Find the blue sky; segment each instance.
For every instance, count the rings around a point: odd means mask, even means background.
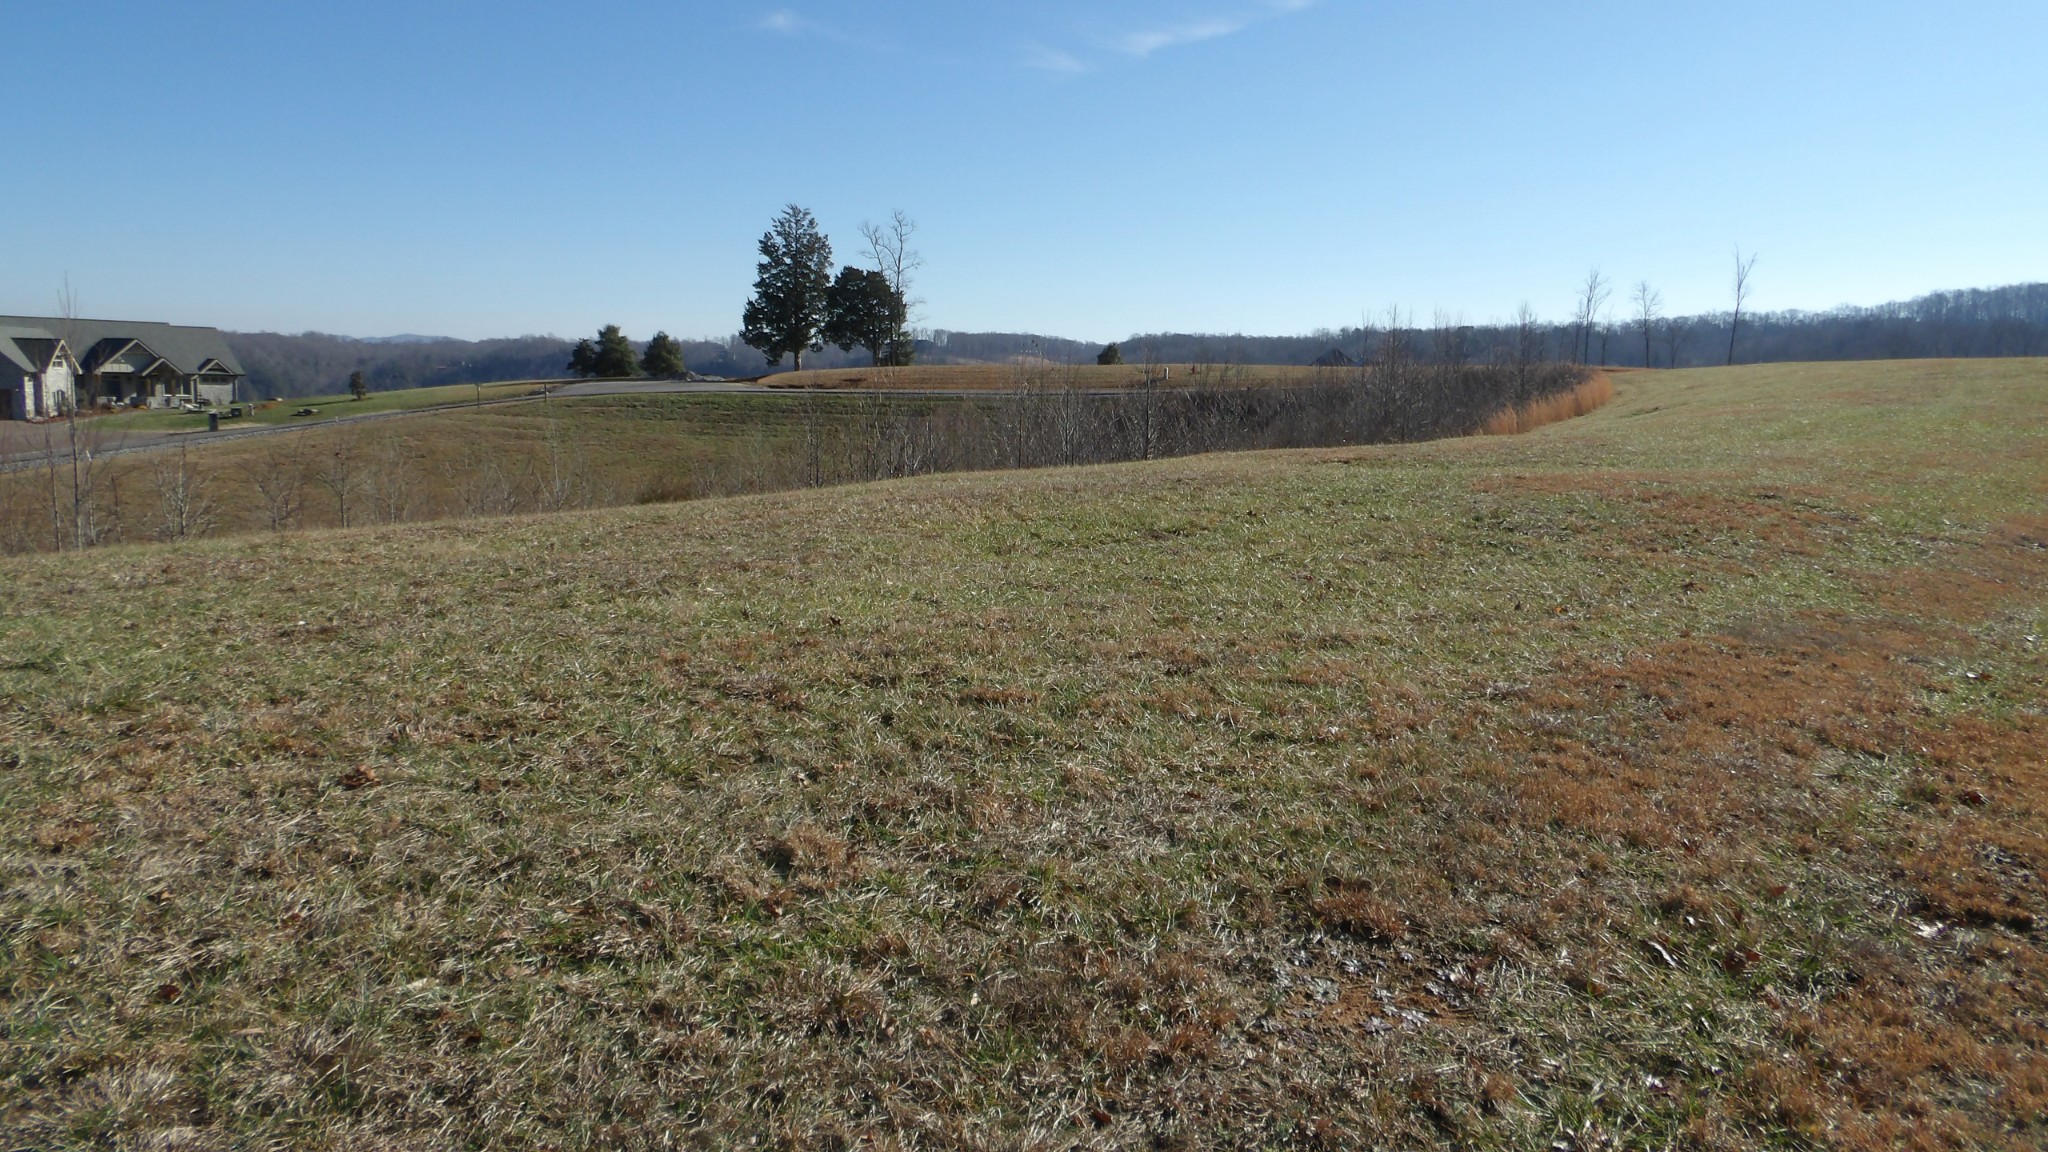
[[[1344,325],[1391,306],[1485,322],[1527,303],[1560,317],[1588,268],[1657,285],[1673,311],[1723,308],[1733,245],[1757,251],[1756,306],[1818,308],[2048,277],[2048,11],[2041,0],[1667,3],[1279,0],[823,3],[475,0],[261,1],[0,0],[16,158],[0,196],[0,312],[47,312],[67,275],[85,313],[259,329],[475,336],[583,332],[615,320],[635,335],[731,333],[751,284],[757,237],[785,202],[812,208],[849,261],[861,222],[902,208],[921,223],[923,322],[957,330],[1029,330],[1101,341],[1150,330],[1287,333]]]

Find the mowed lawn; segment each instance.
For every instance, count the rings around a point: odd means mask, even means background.
[[[173,1148],[1740,1148],[2041,1147],[2048,1119],[2048,361],[1766,367],[1619,376],[1613,405],[1527,436],[971,476],[540,518],[246,538],[0,561],[0,1146]]]
[[[463,384],[371,392],[359,402],[350,394],[241,402],[245,417],[222,419],[221,427],[229,430],[249,424],[304,426],[329,422],[337,418],[482,403],[526,397],[542,386],[559,385],[562,381],[513,381],[477,385]],[[175,431],[194,431],[208,427],[207,415],[164,410],[139,409],[91,417],[89,421],[104,439],[116,440],[128,433]],[[307,407],[314,411],[308,416],[296,415]]]

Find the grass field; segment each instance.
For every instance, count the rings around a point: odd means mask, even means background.
[[[0,561],[0,1129],[5,1147],[584,1148],[2040,1148],[2048,1125],[2048,361],[1766,367],[1618,376],[1612,405],[1529,434],[1400,447],[1227,455],[1091,469],[967,476],[553,517],[239,539]]]
[[[223,419],[222,426],[229,429],[243,424],[298,425],[325,423],[340,417],[401,411],[523,397],[547,381],[516,381],[477,385],[459,385],[372,392],[359,401],[348,395],[294,398],[275,402],[244,403],[245,415],[238,419]],[[207,415],[162,410],[140,409],[90,417],[106,436],[117,436],[128,433],[192,430],[207,428]],[[306,417],[294,415],[299,409],[316,408],[316,415]]]
[[[318,478],[341,451],[352,457],[348,519],[354,525],[445,518],[536,508],[541,474],[560,464],[572,487],[557,504],[605,506],[773,486],[782,473],[762,470],[760,461],[788,458],[805,416],[796,397],[781,396],[649,394],[591,398],[425,413],[409,419],[338,425],[320,423],[290,435],[190,442],[185,458],[214,512],[214,530],[228,534],[269,528],[269,509],[258,484],[285,471],[304,471],[294,524],[337,527],[345,508]],[[157,451],[112,457],[99,465],[110,504],[117,504],[126,540],[148,539],[154,531],[161,470],[176,463],[176,444]],[[19,536],[38,546],[46,545],[49,477],[38,468],[0,475],[0,546]],[[99,443],[118,447],[118,437],[105,437]],[[68,485],[68,464],[57,478]]]
[[[416,411],[446,397],[443,390],[380,395],[363,402],[376,411],[414,411],[410,419],[332,423],[329,408],[286,433],[259,437],[172,435],[144,451],[105,453],[142,442],[122,437],[144,419],[199,421],[204,417],[139,413],[82,424],[89,475],[79,487],[95,492],[96,516],[112,540],[129,542],[304,527],[342,527],[657,502],[768,491],[873,477],[875,472],[850,472],[860,444],[887,440],[875,421],[957,409],[970,401],[912,395],[852,396],[799,390],[689,394],[639,393]],[[0,474],[0,554],[50,548],[72,514],[66,425],[16,426],[16,450],[55,450],[56,468],[31,466]],[[1488,430],[1516,432],[1525,416],[1537,424],[1589,410],[1561,398],[1554,412],[1500,413]],[[167,518],[166,494],[204,506],[199,529],[178,532]],[[915,369],[908,380],[949,369]],[[288,489],[289,516],[275,497]]]

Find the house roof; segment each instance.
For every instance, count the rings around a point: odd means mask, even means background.
[[[234,375],[246,375],[219,329],[147,322],[0,316],[0,333],[16,330],[33,330],[42,338],[51,339],[60,334],[85,372],[92,372],[106,359],[119,354],[131,341],[138,342],[183,375],[196,375],[209,360],[216,360]],[[0,344],[14,343],[0,338]]]
[[[0,318],[0,359],[26,373],[39,373],[46,367],[56,344],[56,336],[45,328],[13,323]]]

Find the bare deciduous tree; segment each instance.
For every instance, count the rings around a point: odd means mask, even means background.
[[[1576,317],[1576,324],[1578,331],[1578,360],[1582,365],[1590,360],[1592,338],[1595,325],[1611,292],[1610,285],[1599,269],[1595,268],[1589,272],[1580,292]]]
[[[264,447],[246,459],[242,465],[243,476],[262,501],[267,526],[273,531],[284,531],[296,526],[303,511],[303,497],[307,475],[302,436],[295,435],[268,437]]]
[[[916,222],[900,209],[894,211],[888,221],[882,224],[863,223],[860,232],[867,245],[866,255],[889,281],[890,287],[902,297],[906,308],[913,308],[922,302],[911,298],[912,274],[922,267],[923,257],[909,246],[917,228]]]
[[[1170,378],[1170,369],[1161,363],[1157,344],[1149,339],[1143,343],[1142,376],[1138,383],[1135,400],[1138,407],[1137,433],[1139,450],[1136,459],[1149,460],[1153,453],[1156,401],[1156,390]]]
[[[444,461],[442,469],[448,485],[454,492],[461,511],[465,516],[478,517],[507,515],[517,510],[519,502],[516,487],[501,465],[499,453],[469,440],[455,459]]]
[[[1646,279],[1638,283],[1632,291],[1631,300],[1635,308],[1635,324],[1642,338],[1644,350],[1644,364],[1645,368],[1654,367],[1653,350],[1653,339],[1661,313],[1662,302],[1661,293],[1654,289]]]
[[[1683,349],[1692,337],[1694,329],[1692,320],[1681,317],[1672,317],[1663,324],[1663,336],[1667,354],[1668,366],[1675,369],[1679,366]]]
[[[912,276],[923,264],[923,256],[909,246],[918,226],[903,210],[893,210],[889,220],[881,224],[863,223],[860,232],[866,244],[866,255],[887,281],[900,304],[902,315],[898,330],[891,338],[888,359],[892,364],[906,364],[910,361],[903,355],[902,342],[908,338],[908,330],[922,301],[912,297]]]
[[[182,540],[206,533],[216,523],[217,507],[211,496],[208,483],[190,459],[186,446],[181,444],[174,452],[160,452],[152,455],[148,473],[157,501],[154,535],[158,540],[171,541]]]
[[[78,381],[74,359],[70,376],[70,388],[61,401],[66,423],[71,479],[71,543],[74,548],[90,547],[101,542],[108,529],[97,500],[99,435],[91,428],[81,430],[77,408]],[[72,356],[76,356],[78,305],[76,292],[67,275],[57,297],[60,337]]]
[[[561,437],[556,419],[551,410],[545,420],[543,457],[535,462],[533,490],[535,505],[542,511],[554,512],[587,504],[590,495],[587,475],[580,452]]]
[[[50,425],[46,421],[40,427],[45,491],[52,535],[53,550],[62,551],[66,544],[66,537],[60,477],[60,452]]]
[[[1727,365],[1733,366],[1742,311],[1749,291],[1749,282],[1757,256],[1754,252],[1745,260],[1739,246],[1735,250],[1735,265],[1733,283],[1734,309],[1731,315],[1730,336]]]
[[[1433,312],[1431,335],[1431,352],[1436,363],[1460,369],[1469,362],[1471,328],[1463,323],[1462,317],[1438,309]]]
[[[322,452],[313,470],[314,479],[327,491],[335,502],[337,526],[345,528],[350,525],[351,502],[359,484],[359,446],[355,429],[345,426],[338,429],[328,450]]]
[[[1526,300],[1519,306],[1515,316],[1513,342],[1510,357],[1514,373],[1516,403],[1526,402],[1530,397],[1530,387],[1535,367],[1544,357],[1545,333],[1536,315]]]
[[[367,454],[363,488],[374,516],[382,523],[400,523],[411,518],[417,488],[410,445],[398,435],[387,435]]]

